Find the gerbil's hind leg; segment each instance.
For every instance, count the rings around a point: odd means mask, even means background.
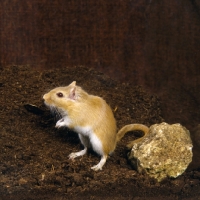
[[[78,152],[71,153],[69,156],[70,157],[68,158],[73,160],[74,158],[82,156],[86,154],[87,152],[88,146],[89,148],[89,139],[86,137],[80,134],[78,134],[82,144],[83,144],[84,148],[84,149]]]
[[[96,165],[90,168],[93,169],[95,171],[102,170],[103,165],[105,164],[107,159],[107,155],[103,155],[101,158],[100,162]]]
[[[87,152],[87,147],[84,148],[84,149],[78,152],[72,153],[69,155],[69,159],[73,159],[72,160],[77,157],[85,155]]]

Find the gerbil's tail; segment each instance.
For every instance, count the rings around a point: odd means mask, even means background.
[[[117,134],[117,142],[120,141],[123,136],[128,132],[132,131],[136,131],[136,130],[144,132],[144,135],[142,137],[132,141],[128,143],[127,148],[130,149],[132,148],[133,144],[138,142],[142,140],[149,132],[149,128],[146,126],[142,124],[128,124],[130,125],[126,125],[119,130]]]

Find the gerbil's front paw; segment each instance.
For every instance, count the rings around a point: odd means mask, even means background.
[[[58,121],[57,122],[55,127],[58,128],[65,126],[65,122],[63,118]]]

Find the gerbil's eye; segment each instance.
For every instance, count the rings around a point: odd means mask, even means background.
[[[63,93],[59,92],[58,94],[57,92],[57,96],[61,98],[64,96]]]

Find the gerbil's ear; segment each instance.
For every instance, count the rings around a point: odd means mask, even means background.
[[[76,86],[76,81],[74,81],[68,86]]]
[[[76,87],[75,84],[71,90],[70,88],[69,98],[75,100],[76,100],[77,96],[76,91]],[[70,83],[70,85],[71,85],[71,84]]]

